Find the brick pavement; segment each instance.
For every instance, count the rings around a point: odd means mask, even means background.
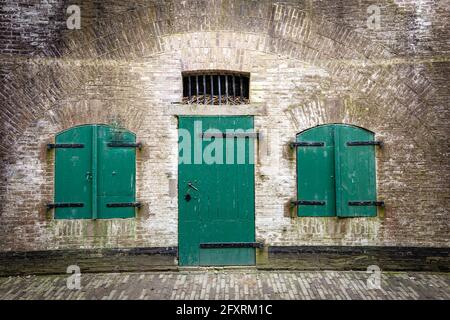
[[[382,273],[381,282],[381,289],[367,289],[367,280],[370,275],[364,272],[318,271],[301,272],[293,271],[224,270],[205,270],[199,271],[125,273],[81,274],[81,290],[69,290],[66,285],[68,275],[55,275],[0,278],[0,299],[244,299],[386,299],[450,299],[450,275],[434,273]]]

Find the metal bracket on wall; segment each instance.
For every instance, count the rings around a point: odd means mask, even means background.
[[[50,150],[56,148],[84,148],[84,144],[70,144],[63,143],[59,144],[47,144],[47,149]]]
[[[366,146],[373,145],[381,147],[383,147],[383,142],[381,141],[352,141],[350,142],[346,142],[347,146]]]
[[[327,203],[324,201],[312,201],[300,200],[298,201],[291,201],[291,203],[293,206],[306,205],[324,205]]]
[[[50,203],[46,205],[48,210],[55,208],[61,208],[78,207],[82,207],[85,205],[82,203]]]
[[[109,147],[123,147],[136,148],[141,149],[142,147],[142,143],[135,143],[117,142],[111,142],[106,145]]]
[[[143,205],[139,202],[131,202],[127,203],[109,203],[105,205],[108,207],[134,207],[139,208]]]
[[[325,143],[323,142],[292,142],[288,145],[292,148],[301,147],[314,147],[325,146]]]
[[[349,201],[348,204],[350,206],[377,206],[384,207],[384,201]]]
[[[264,246],[263,243],[259,242],[216,242],[214,243],[200,243],[200,248],[206,249],[209,248],[261,248]]]

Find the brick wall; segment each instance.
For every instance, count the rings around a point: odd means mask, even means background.
[[[257,238],[275,246],[320,245],[431,246],[444,247],[449,245],[449,134],[450,9],[446,1],[378,1],[381,14],[380,29],[367,29],[367,9],[373,1],[206,1],[9,1],[3,1],[0,16],[1,87],[0,92],[0,182],[0,251],[18,251],[54,249],[177,246],[177,195],[169,189],[177,175],[177,114],[254,114],[256,129],[265,133],[268,149],[259,148],[255,177],[256,227]],[[116,120],[135,133],[145,147],[138,153],[137,176],[137,198],[145,204],[135,219],[113,220],[54,220],[44,206],[53,199],[53,154],[44,148],[60,130],[85,123],[110,123]],[[349,123],[373,130],[386,146],[377,153],[378,197],[386,202],[386,208],[375,218],[290,218],[286,205],[296,194],[295,159],[286,147],[299,131],[324,123]],[[250,106],[234,107],[188,107],[171,104],[182,100],[181,72],[196,69],[227,69],[251,72]],[[81,30],[65,30],[64,9],[72,3],[81,5]]]

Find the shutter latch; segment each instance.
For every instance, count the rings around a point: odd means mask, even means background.
[[[111,142],[106,145],[109,147],[121,147],[136,148],[141,149],[142,147],[142,143],[136,143],[118,142]]]
[[[75,144],[63,143],[59,143],[57,144],[47,144],[47,148],[48,150],[56,148],[84,148],[84,144]]]

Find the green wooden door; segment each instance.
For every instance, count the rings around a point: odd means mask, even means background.
[[[186,266],[195,265],[253,265],[255,261],[255,248],[200,248],[201,244],[234,243],[250,243],[255,241],[254,202],[254,188],[253,139],[248,137],[201,137],[202,133],[215,131],[226,132],[232,130],[253,131],[253,117],[179,117],[180,138],[179,147],[180,154],[178,187],[179,219],[179,263]],[[190,146],[186,141],[190,140]]]

